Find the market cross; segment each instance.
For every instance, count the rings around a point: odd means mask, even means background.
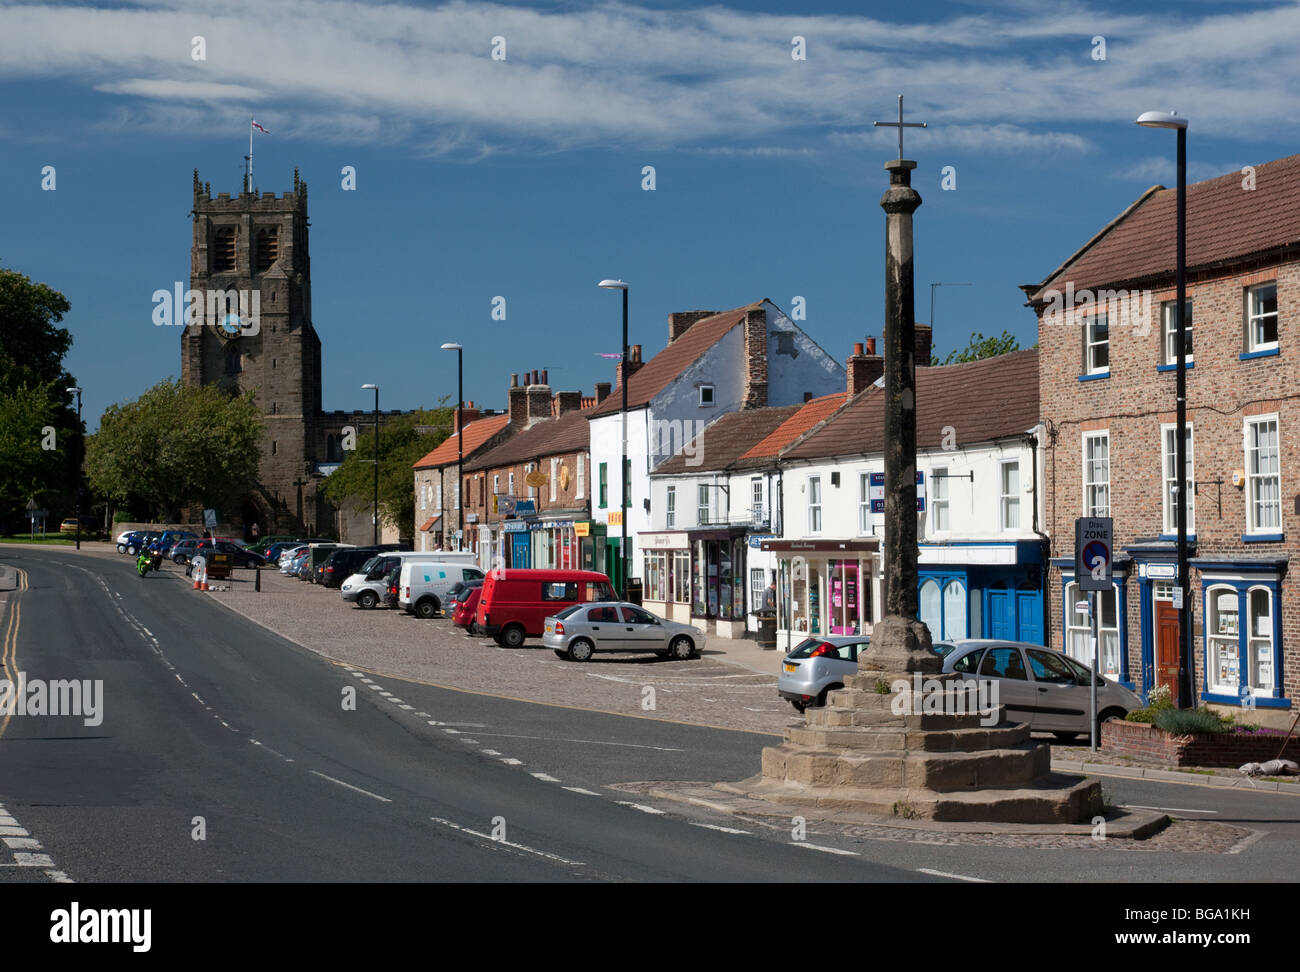
[[[904,158],[903,149],[903,130],[907,127],[927,128],[927,123],[906,123],[903,119],[903,94],[898,94],[898,120],[894,122],[886,122],[878,121],[874,122],[874,127],[896,127],[898,131],[898,159]]]

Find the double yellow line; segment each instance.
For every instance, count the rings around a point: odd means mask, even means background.
[[[28,589],[28,574],[20,568],[15,568],[17,575],[17,584],[9,599],[9,608],[3,642],[0,646],[0,677],[6,679],[12,687],[9,707],[11,711],[0,720],[0,738],[4,735],[13,714],[12,710],[16,707],[18,686],[18,670],[16,658],[17,635],[21,621],[21,610],[19,594]]]

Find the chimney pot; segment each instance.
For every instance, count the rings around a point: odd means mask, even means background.
[[[532,384],[539,384],[539,374],[537,369],[532,369]]]
[[[803,401],[806,403],[812,400],[814,394],[810,391],[805,391],[803,394]]]
[[[872,337],[866,340],[866,353],[869,355],[876,355],[876,339]],[[861,346],[859,345],[854,348],[859,353],[861,353]]]
[[[544,385],[549,385],[548,376],[548,371],[544,368],[541,373],[541,383]]]
[[[864,345],[861,343],[855,343],[853,346],[853,354],[858,357],[864,353]]]

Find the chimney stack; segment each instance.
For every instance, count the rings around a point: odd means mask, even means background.
[[[595,385],[595,404],[600,404],[611,393],[611,384],[607,382],[597,382]]]
[[[669,314],[669,331],[668,344],[670,345],[699,320],[716,315],[719,311],[705,310],[697,310],[684,312],[674,312]]]
[[[581,391],[561,391],[554,396],[554,417],[559,417],[574,411],[581,411],[583,396]]]
[[[638,344],[634,344],[629,346],[627,368],[627,376],[629,379],[633,375],[642,367],[643,363],[641,359],[642,351],[642,346]],[[621,360],[616,368],[616,378],[619,385],[624,384],[623,365]]]
[[[875,338],[868,338],[866,342],[866,352],[862,343],[854,343],[853,352],[846,362],[847,382],[847,392],[850,399],[872,385],[883,374],[884,366],[883,358],[876,354]]]
[[[530,424],[537,420],[552,417],[552,394],[549,385],[539,381],[526,388],[526,420]],[[538,376],[539,372],[533,371],[534,376]]]
[[[930,366],[932,351],[932,329],[931,325],[915,324],[915,366]]]
[[[511,428],[517,430],[526,424],[528,416],[527,411],[527,376],[525,372],[525,385],[520,386],[518,373],[511,373],[511,385],[508,391],[508,402],[509,424]]]
[[[760,306],[747,311],[744,323],[744,334],[745,374],[741,408],[762,408],[768,405],[768,375],[766,313],[764,307]]]
[[[467,426],[481,417],[481,410],[475,407],[472,400],[467,400],[460,411],[463,415],[464,425]],[[453,407],[452,418],[452,434],[457,434],[459,431],[459,427],[457,411]]]

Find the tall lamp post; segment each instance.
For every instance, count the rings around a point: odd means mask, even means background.
[[[453,342],[441,344],[441,350],[453,350],[457,352],[458,389],[457,418],[456,422],[458,451],[457,474],[457,504],[459,512],[459,532],[457,550],[463,550],[465,525],[464,512],[464,493],[462,481],[463,451],[463,345]]]
[[[377,547],[379,542],[378,500],[379,488],[379,388],[377,384],[367,383],[362,386],[363,390],[373,390],[375,399],[374,410],[374,471],[372,542]]]
[[[1139,116],[1135,123],[1144,127],[1177,130],[1176,288],[1175,307],[1177,359],[1176,382],[1176,430],[1175,461],[1176,467],[1177,567],[1180,608],[1178,616],[1179,663],[1178,684],[1179,708],[1192,708],[1192,679],[1189,636],[1191,608],[1187,534],[1186,431],[1186,325],[1185,314],[1186,292],[1186,138],[1187,120],[1173,112],[1148,111]]]
[[[627,522],[629,477],[628,472],[628,376],[627,372],[628,358],[628,285],[621,280],[604,279],[597,285],[603,289],[622,290],[622,335],[620,385],[622,389],[621,409],[622,439],[620,474],[620,521],[621,529],[620,552],[620,597],[626,599],[628,574],[628,549]]]
[[[76,520],[76,534],[75,538],[76,550],[80,550],[81,516],[81,462],[82,426],[82,409],[81,390],[77,385],[67,388],[68,393],[76,395],[77,405],[77,454],[74,469],[74,497]]]

